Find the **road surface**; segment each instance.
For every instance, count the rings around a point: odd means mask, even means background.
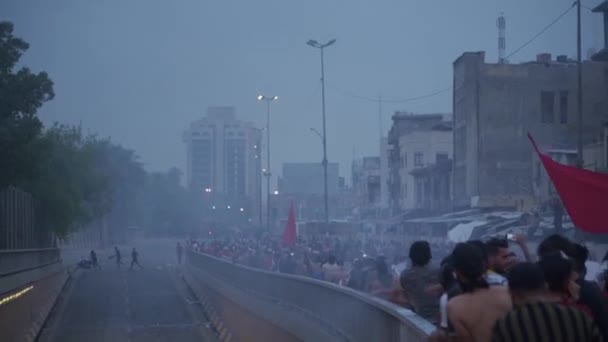
[[[114,341],[118,342],[161,341],[189,342],[194,341],[214,341],[213,333],[206,327],[208,323],[178,274],[178,269],[175,263],[174,245],[146,242],[137,247],[140,252],[140,262],[145,268],[131,270],[127,267],[129,263],[128,250],[122,250],[123,260],[127,265],[119,269],[105,252],[98,253],[103,270],[81,270],[67,288],[64,299],[57,304],[38,341],[79,342]]]

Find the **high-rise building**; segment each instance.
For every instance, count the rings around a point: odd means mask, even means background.
[[[189,128],[184,132],[183,139],[187,146],[187,184],[189,188],[205,194],[209,199],[214,208],[220,206],[243,212],[248,211],[247,218],[257,217],[261,191],[261,131],[251,123],[236,119],[236,111],[234,107],[208,107],[206,117],[191,123]]]

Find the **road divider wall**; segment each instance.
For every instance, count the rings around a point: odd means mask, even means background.
[[[23,341],[27,342],[34,341],[50,312],[68,277],[68,273],[63,266],[60,257],[59,249],[41,249],[39,250],[6,250],[0,251],[0,341]]]
[[[191,281],[209,288],[203,295],[228,298],[239,305],[299,340],[330,341],[427,341],[429,336],[434,329],[433,325],[410,311],[369,295],[338,285],[305,277],[269,272],[234,264],[226,260],[189,250],[187,254],[187,269],[192,277]],[[230,317],[224,317],[226,324],[230,326]],[[231,331],[238,337],[239,331]],[[240,328],[235,325],[232,330]]]

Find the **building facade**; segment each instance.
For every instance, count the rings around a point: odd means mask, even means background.
[[[415,114],[404,112],[396,112],[392,118],[392,125],[389,131],[387,152],[388,156],[388,186],[389,206],[392,214],[395,215],[403,211],[408,209],[408,203],[405,199],[409,190],[403,186],[403,180],[407,179],[405,169],[405,164],[409,162],[413,163],[415,160],[407,161],[404,159],[407,154],[407,147],[401,143],[401,137],[405,135],[409,135],[415,132],[427,132],[437,125],[444,123],[444,118],[450,115],[442,114]],[[409,203],[411,209],[413,206],[413,201]]]
[[[454,62],[454,80],[453,101],[454,117],[453,198],[455,207],[484,206],[518,206],[522,203],[534,202],[533,166],[536,160],[526,134],[531,133],[542,150],[575,150],[578,128],[576,100],[576,63],[564,56],[560,56],[554,61],[549,54],[540,54],[534,62],[518,64],[486,64],[484,52],[466,52]],[[601,124],[608,113],[608,95],[607,72],[605,64],[585,61],[583,65],[583,139],[585,144],[594,141],[601,133]]]
[[[401,166],[399,171],[399,175],[401,179],[401,209],[406,210],[417,209],[419,200],[416,197],[422,196],[420,185],[415,183],[412,173],[415,169],[422,168],[447,161],[452,158],[453,143],[452,123],[444,121],[433,126],[428,130],[420,131],[416,131],[402,135],[399,139],[399,149],[401,156]]]
[[[236,111],[234,107],[209,107],[205,117],[190,124],[189,128],[182,135],[187,148],[187,185],[191,190],[203,193],[212,208],[224,207],[241,212],[247,212],[248,218],[257,217],[261,191],[262,172],[260,150],[261,152],[261,131],[251,123],[236,119]]]
[[[603,48],[591,57],[593,60],[598,61],[608,62],[608,1],[603,1],[597,6],[593,10],[593,12],[602,13],[603,19],[603,27],[604,41]]]
[[[428,215],[436,215],[452,211],[451,189],[452,187],[452,159],[439,158],[436,162],[419,168],[416,168],[410,172],[414,181],[414,205],[416,209]]]
[[[381,157],[371,156],[352,161],[352,190],[355,204],[360,218],[376,218],[380,215],[382,199],[381,196]]]

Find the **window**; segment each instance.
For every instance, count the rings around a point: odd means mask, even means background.
[[[404,183],[402,186],[402,188],[403,198],[407,198],[407,183]]]
[[[541,123],[554,123],[554,100],[555,94],[551,91],[541,91]]]
[[[568,91],[561,91],[560,94],[559,102],[560,116],[560,123],[563,124],[567,124],[568,122]]]
[[[404,153],[402,159],[402,168],[407,168],[407,153]]]
[[[414,166],[417,167],[423,166],[423,153],[419,152],[418,152],[414,154]]]
[[[441,152],[436,154],[436,163],[444,162],[448,161],[448,154],[444,152]]]
[[[416,183],[416,202],[418,203],[422,203],[423,189],[423,185],[420,183]]]

